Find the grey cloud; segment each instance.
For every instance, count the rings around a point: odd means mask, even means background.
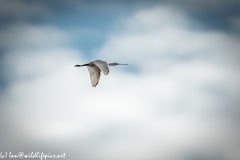
[[[26,49],[33,48],[41,48],[45,47],[45,48],[62,44],[65,44],[70,41],[70,39],[67,34],[53,26],[49,25],[42,26],[40,27],[36,25],[23,24],[19,24],[17,25],[8,27],[1,30],[0,33],[1,38],[0,41],[0,47],[6,49],[6,50],[10,49],[12,50],[17,49],[21,49],[28,48]]]
[[[0,3],[0,16],[5,17],[23,18],[27,18],[38,15],[44,15],[50,12],[47,6],[41,4],[41,3],[29,1],[15,1],[2,0]]]

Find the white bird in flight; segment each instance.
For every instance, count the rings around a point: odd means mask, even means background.
[[[95,60],[97,61],[93,61],[89,63],[81,65],[76,65],[73,67],[78,67],[87,66],[89,71],[90,75],[91,82],[93,87],[96,87],[99,81],[100,77],[101,70],[106,76],[109,72],[109,66],[124,65],[129,65],[127,64],[111,63],[109,63],[105,61],[99,60]]]

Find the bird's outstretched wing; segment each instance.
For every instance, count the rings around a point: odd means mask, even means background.
[[[88,68],[90,75],[91,82],[93,87],[97,87],[95,86],[98,84],[100,77],[100,71],[101,71],[98,67],[94,66],[95,67],[88,66]]]
[[[93,63],[106,75],[109,73],[109,67],[107,62],[105,61],[100,60],[97,60],[92,62]]]

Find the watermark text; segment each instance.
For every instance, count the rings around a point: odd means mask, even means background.
[[[58,154],[45,153],[41,152],[32,152],[28,153],[20,152],[16,153],[8,152],[0,152],[0,159],[10,158],[15,159],[19,159],[17,158],[21,159],[25,158],[26,159],[30,158],[34,158],[42,160],[53,159],[62,159],[66,158],[66,153]]]

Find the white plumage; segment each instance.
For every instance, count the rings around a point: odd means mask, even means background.
[[[97,61],[93,61],[89,63],[81,65],[75,65],[75,67],[78,67],[87,66],[90,74],[90,78],[92,86],[95,87],[98,83],[100,78],[101,70],[106,76],[109,72],[109,66],[124,65],[128,65],[126,64],[112,63],[108,63],[105,61],[99,60],[95,60]]]
[[[91,82],[93,87],[96,87],[97,83],[98,84],[100,77],[101,71],[105,74],[103,75],[107,75],[109,72],[109,67],[107,62],[105,61],[99,60],[95,60],[97,61],[89,62],[94,64],[94,66],[87,66],[89,71],[90,75]]]

